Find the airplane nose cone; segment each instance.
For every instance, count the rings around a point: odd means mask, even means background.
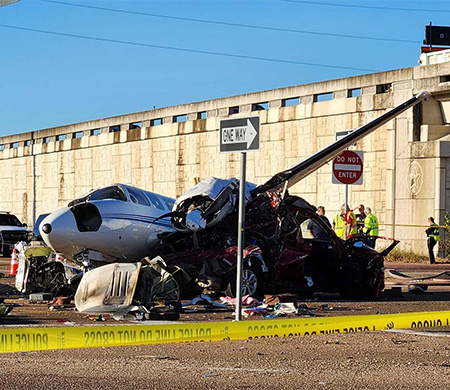
[[[46,234],[50,234],[52,231],[52,225],[48,223],[47,223],[42,226],[42,231]]]
[[[47,216],[42,222],[39,229],[40,229],[41,236],[45,243],[56,252],[61,254],[66,258],[72,258],[73,255],[80,252],[83,248],[79,243],[77,238],[78,228],[73,213],[66,207],[55,212]]]

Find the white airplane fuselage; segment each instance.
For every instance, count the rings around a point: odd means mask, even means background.
[[[157,219],[163,215],[171,212],[171,208],[174,200],[163,196],[138,189],[134,187],[119,184],[94,191],[46,217],[40,224],[40,232],[45,243],[64,257],[79,262],[86,260],[104,263],[115,262],[135,262],[146,256],[149,250],[158,240],[157,234],[174,231],[169,217]],[[109,197],[117,195],[120,190],[120,199],[110,199]],[[105,189],[115,189],[108,193]],[[97,195],[102,190],[103,194]],[[105,199],[95,199],[101,197]]]

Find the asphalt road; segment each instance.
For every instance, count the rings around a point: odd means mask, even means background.
[[[284,389],[450,389],[450,333],[425,333],[428,335],[416,335],[381,332],[362,334],[341,334],[337,336],[317,336],[293,338],[182,344],[61,351],[0,355],[1,368],[0,389],[45,389],[49,390],[82,389],[253,389],[261,388]]]
[[[0,389],[137,389],[239,389],[263,387],[277,389],[367,388],[380,389],[450,389],[450,328],[440,328],[412,334],[379,332],[373,333],[328,335],[279,339],[176,344],[4,354],[0,356]],[[401,296],[384,298],[375,302],[344,301],[333,295],[318,295],[305,302],[309,308],[316,309],[323,305],[328,309],[316,313],[320,316],[359,315],[421,311],[450,310],[450,287],[437,286],[422,294],[411,294],[403,287]],[[0,320],[0,327],[20,326],[66,326],[66,320],[78,324],[93,323],[93,320],[73,310],[51,311],[46,304],[31,304],[21,299],[11,314]],[[196,312],[181,314],[181,321],[232,320],[232,313],[228,311],[211,311],[200,305]],[[450,269],[449,263],[432,267],[428,266],[395,265],[390,267],[420,277]],[[104,325],[117,324],[113,319],[107,319]],[[1,282],[12,283],[12,279],[4,278]]]

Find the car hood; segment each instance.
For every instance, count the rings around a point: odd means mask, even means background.
[[[28,230],[28,229],[24,227],[12,226],[8,226],[2,225],[4,226],[0,226],[0,232],[3,231],[14,231],[27,232]]]

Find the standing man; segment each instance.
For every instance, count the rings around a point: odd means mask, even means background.
[[[343,210],[342,206],[341,209],[341,213],[336,214],[333,220],[332,227],[338,237],[344,240],[345,238],[345,205]]]
[[[341,213],[336,215],[333,221],[333,229],[338,237],[345,239],[347,234],[347,238],[351,237],[352,235],[357,234],[356,219],[355,215],[352,210],[349,209],[348,205],[343,204],[341,207]]]
[[[327,226],[331,228],[331,225],[328,219],[325,215],[325,210],[324,206],[319,206],[317,210],[317,213],[319,216],[324,222]]]
[[[307,229],[309,230],[313,237],[318,238],[322,235],[323,237],[324,233],[323,228],[311,219],[308,222]],[[322,206],[318,206],[316,213],[320,218],[327,226],[331,228],[331,225],[328,219],[325,215],[325,208]]]
[[[370,207],[365,207],[365,214],[366,216],[364,220],[363,234],[366,236],[366,245],[374,249],[377,236],[379,235],[379,228],[378,221],[377,217],[373,215]]]
[[[361,204],[353,210],[356,212],[357,212],[355,216],[356,216],[356,219],[358,231],[360,234],[363,230],[364,225],[364,221],[366,217],[365,210],[365,208],[363,204]]]
[[[430,223],[430,227],[425,231],[427,235],[427,244],[429,253],[430,263],[431,264],[435,264],[434,247],[436,243],[440,241],[439,230],[438,225],[434,222],[434,218],[429,216],[428,221],[429,225]]]

